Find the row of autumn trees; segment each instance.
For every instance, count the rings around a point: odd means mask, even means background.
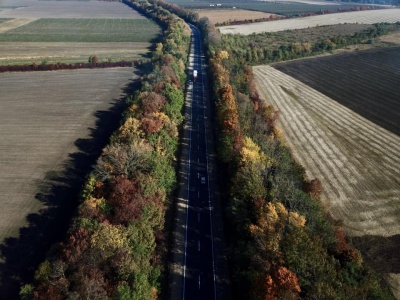
[[[41,71],[67,70],[78,69],[84,69],[105,68],[126,67],[130,67],[135,66],[138,64],[137,60],[133,61],[104,62],[93,61],[91,56],[92,62],[84,63],[53,63],[49,64],[49,63],[36,64],[36,63],[25,65],[8,65],[0,66],[0,73],[9,72],[18,72]]]
[[[320,198],[322,187],[318,179],[306,181],[304,169],[295,162],[282,140],[282,134],[276,125],[280,113],[258,95],[250,63],[257,63],[253,60],[245,61],[239,53],[247,48],[225,48],[224,39],[206,19],[201,19],[199,24],[205,37],[209,59],[209,66],[216,103],[216,114],[219,157],[224,173],[224,205],[226,213],[226,223],[233,294],[236,299],[393,299],[392,294],[380,277],[365,266],[359,251],[348,244],[340,224],[329,219],[328,212],[324,210]]]
[[[82,199],[65,240],[61,243],[54,246],[45,260],[36,271],[33,284],[23,286],[20,293],[22,299],[156,299],[160,292],[161,252],[164,235],[163,231],[165,211],[171,202],[168,198],[176,184],[175,157],[178,145],[178,128],[183,120],[182,110],[184,102],[184,85],[186,78],[185,72],[190,42],[190,29],[184,21],[151,1],[144,0],[138,1],[133,0],[125,3],[139,10],[147,16],[156,20],[164,29],[163,41],[157,44],[152,54],[151,65],[152,70],[141,79],[141,88],[127,99],[127,106],[120,128],[112,135],[109,145],[104,149],[88,179],[82,192]]]
[[[299,58],[311,56],[338,49],[344,48],[351,45],[364,44],[373,43],[375,38],[382,36],[391,32],[400,30],[400,22],[392,24],[386,23],[373,24],[371,27],[351,35],[336,35],[329,38],[320,39],[312,42],[308,41],[285,42],[285,32],[277,33],[270,33],[254,34],[245,36],[241,35],[227,34],[221,36],[221,48],[233,54],[230,58],[230,63],[242,67],[247,64],[251,65],[264,64],[289,60]],[[281,39],[280,46],[268,44],[271,36],[276,40]]]

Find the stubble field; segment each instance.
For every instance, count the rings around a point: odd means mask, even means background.
[[[63,236],[78,198],[77,194],[90,167],[106,142],[111,131],[116,129],[121,111],[121,98],[124,94],[124,90],[136,77],[134,68],[115,68],[110,69],[78,70],[0,74],[0,175],[0,203],[1,207],[0,226],[0,295],[6,297],[7,293],[14,295],[21,279],[31,276],[37,262],[41,260],[51,243]]]
[[[43,180],[47,172],[51,170],[59,170],[68,159],[68,155],[78,150],[74,143],[79,138],[86,138],[90,136],[90,129],[95,127],[96,118],[95,112],[107,110],[122,96],[122,90],[135,76],[132,68],[116,68],[114,69],[62,71],[23,73],[6,73],[0,74],[0,140],[0,166],[2,171],[0,175],[0,201],[2,208],[2,215],[0,225],[0,241],[9,236],[16,236],[19,228],[16,224],[25,223],[26,214],[31,211],[37,211],[42,206],[40,201],[33,199],[38,187],[38,181]]]
[[[240,25],[232,25],[219,27],[220,32],[223,34],[239,34],[248,35],[253,33],[274,32],[297,29],[327,25],[332,25],[349,23],[368,24],[380,23],[381,22],[395,23],[400,21],[400,8],[394,9],[387,9],[363,11],[349,12],[338,13],[313,16],[300,18],[280,20]]]
[[[319,178],[323,185],[324,191],[322,201],[334,218],[343,221],[346,230],[352,238],[355,245],[359,247],[368,263],[378,271],[386,274],[396,296],[400,298],[400,242],[400,151],[400,136],[389,131],[370,121],[337,102],[335,98],[331,98],[290,76],[270,66],[253,67],[261,96],[281,111],[280,126],[297,161],[305,167],[308,179]],[[352,82],[360,89],[357,84],[360,78],[350,66],[346,71],[352,75]],[[335,80],[325,75],[325,80],[330,82],[332,89],[341,90],[336,85],[340,77]],[[391,83],[400,82],[400,73]],[[400,106],[392,108],[398,113]],[[375,86],[376,82],[372,80],[369,84]],[[390,78],[385,78],[391,82]]]

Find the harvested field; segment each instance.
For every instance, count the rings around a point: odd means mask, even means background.
[[[155,22],[148,19],[40,19],[26,25],[0,33],[0,42],[149,42],[157,38],[160,33],[160,28]]]
[[[0,2],[4,10],[0,10],[0,18],[83,18],[105,18],[142,19],[146,19],[144,16],[120,2],[92,1],[51,1],[29,0],[4,0]]]
[[[30,64],[34,62],[39,64],[43,61],[50,63],[64,62],[68,63],[81,62],[87,62],[90,55],[96,55],[100,61],[108,61],[109,58],[112,61],[130,60],[143,58],[144,54],[148,52],[151,45],[150,43],[137,43],[133,42],[119,43],[53,43],[7,42],[3,42],[0,51],[0,65]]]
[[[254,33],[270,32],[274,32],[312,27],[327,25],[331,25],[348,23],[371,24],[383,22],[395,23],[400,21],[400,9],[396,8],[397,9],[387,9],[363,11],[338,13],[291,19],[279,20],[273,21],[239,25],[234,25],[219,27],[222,34],[242,34],[246,35]]]
[[[124,94],[123,89],[136,77],[132,68],[105,69],[19,73],[0,73],[0,157],[0,201],[1,207],[0,228],[1,252],[0,275],[0,295],[5,296],[7,292],[15,291],[20,279],[33,270],[36,264],[54,240],[62,236],[76,203],[77,195],[85,175],[104,145],[111,130],[115,129],[118,124],[121,108],[115,105]]]
[[[400,91],[399,87],[400,77],[400,46],[387,48],[379,49],[373,49],[366,51],[349,53],[311,59],[300,60],[274,65],[277,69],[299,80],[349,108],[359,114],[380,126],[400,136]]]
[[[44,179],[46,172],[61,168],[64,160],[68,159],[68,154],[78,150],[73,143],[79,138],[84,138],[90,135],[89,128],[95,126],[96,118],[93,114],[99,110],[108,109],[115,100],[120,98],[122,94],[121,90],[134,76],[132,68],[117,68],[113,69],[61,71],[26,73],[14,73],[0,74],[0,128],[2,137],[0,141],[0,164],[2,172],[0,176],[0,201],[4,215],[0,218],[0,241],[9,236],[17,236],[19,225],[25,225],[25,218],[29,212],[37,211],[37,208],[42,206],[39,201],[34,199],[40,182]]]
[[[281,117],[279,124],[296,159],[305,167],[308,179],[319,178],[323,184],[324,190],[322,201],[328,207],[331,214],[335,219],[343,220],[345,229],[363,253],[367,262],[378,271],[387,274],[396,296],[400,298],[400,245],[399,241],[400,237],[400,137],[362,117],[334,100],[292,77],[269,66],[259,66],[253,68],[258,81],[258,89],[262,97],[281,111]],[[359,77],[355,77],[352,82],[356,84]],[[375,85],[376,81],[371,81],[370,85]],[[331,79],[330,84],[336,84]]]
[[[207,17],[213,24],[218,23],[222,23],[228,21],[237,21],[252,20],[264,18],[268,18],[271,16],[276,16],[273,14],[262,12],[246,10],[238,9],[226,9],[222,10],[218,9],[205,9],[203,10],[195,10],[196,13],[198,13],[200,18]]]

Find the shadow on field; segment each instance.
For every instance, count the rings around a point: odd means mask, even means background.
[[[379,272],[384,273],[400,273],[400,234],[387,237],[372,235],[367,235],[359,237],[353,237],[352,242],[362,253],[365,261],[370,267]]]
[[[63,164],[62,171],[58,172],[48,172],[44,180],[38,183],[38,192],[34,197],[44,204],[47,208],[27,216],[28,226],[20,229],[20,234],[18,238],[7,238],[0,247],[1,256],[0,271],[0,299],[18,299],[20,285],[32,282],[35,270],[43,260],[53,244],[62,240],[67,232],[69,224],[78,204],[79,194],[86,175],[90,172],[92,166],[108,141],[110,136],[118,127],[122,112],[125,106],[124,98],[112,100],[112,108],[106,111],[97,111],[94,115],[96,119],[95,127],[91,128],[89,137],[76,140],[75,144],[78,149],[76,153],[70,154]],[[138,80],[130,82],[123,91],[127,94],[136,88],[138,84]]]

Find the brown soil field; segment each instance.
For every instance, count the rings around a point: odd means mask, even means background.
[[[194,10],[199,14],[199,18],[206,17],[209,19],[211,23],[215,24],[216,23],[221,23],[227,21],[235,21],[251,20],[263,18],[269,18],[273,14],[255,11],[246,10],[238,9],[202,9],[200,10]]]
[[[85,176],[106,142],[111,131],[116,129],[122,108],[120,99],[124,96],[124,90],[137,78],[133,68],[104,69],[16,73],[0,73],[0,174],[0,202],[1,206],[0,219],[0,295],[4,296],[15,293],[19,283],[30,276],[38,263],[54,241],[64,236],[70,218],[77,204],[77,196]]]
[[[353,242],[362,252],[367,263],[377,271],[385,274],[397,298],[400,297],[400,181],[400,137],[370,121],[331,98],[290,76],[270,66],[258,66],[253,69],[258,81],[258,87],[261,97],[281,111],[279,125],[285,135],[287,144],[291,149],[296,160],[305,167],[308,179],[319,178],[323,185],[322,203],[326,206],[333,218],[343,221],[344,227]],[[341,91],[342,78],[327,76],[328,71],[335,69],[326,67],[324,77],[337,92]],[[352,84],[360,90],[359,79],[370,75],[364,72],[361,77],[350,64],[346,70],[353,75]],[[371,80],[369,84],[378,87],[375,80]],[[399,111],[399,105],[395,110]]]
[[[97,43],[92,43],[46,42],[34,43],[36,42],[2,42],[0,49],[0,65],[26,64],[35,62],[39,64],[44,60],[48,63],[56,63],[60,61],[69,63],[78,62],[87,62],[90,55],[96,55],[100,61],[105,61],[109,58],[112,58],[112,61],[119,60],[130,60],[144,58],[144,55],[149,51],[150,43],[129,42]]]
[[[219,27],[220,32],[224,34],[241,34],[248,35],[253,33],[274,32],[320,26],[327,25],[331,25],[348,23],[371,24],[383,22],[394,23],[400,21],[400,8],[394,9],[387,9],[363,11],[349,12],[322,15],[299,18],[280,20],[273,21],[239,25],[232,25]]]
[[[371,49],[371,50],[329,56],[312,59],[299,60],[275,65],[277,69],[290,75],[344,105],[373,122],[400,136],[400,91],[399,87],[400,77],[400,47],[396,47]]]
[[[93,1],[51,1],[29,0],[1,0],[1,7],[13,7],[0,10],[0,18],[98,18],[116,18],[139,19],[145,19],[145,17],[134,10],[119,2]]]

